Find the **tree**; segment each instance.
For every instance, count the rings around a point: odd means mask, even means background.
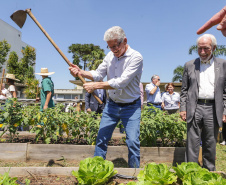
[[[177,81],[182,82],[182,80],[184,68],[183,66],[179,65],[178,67],[174,69],[173,73],[174,75],[172,80],[173,82]]]
[[[97,46],[93,44],[71,44],[73,45],[69,46],[69,53],[73,53],[73,57],[72,55],[73,60],[73,64],[75,64],[79,66],[81,69],[83,66],[83,70],[85,70],[88,68],[89,70],[93,70],[97,68],[102,61],[105,56],[104,50],[99,47],[101,46]]]
[[[19,73],[19,64],[18,60],[19,60],[17,53],[15,51],[11,51],[13,52],[10,52],[7,64],[7,72],[11,74],[15,74],[15,75]]]
[[[36,58],[36,54],[35,49],[29,46],[26,46],[24,50],[21,51],[23,55],[23,59],[22,57],[19,61],[18,56],[13,50],[11,53],[10,53],[7,65],[7,72],[10,73],[14,74],[16,77],[16,78],[20,80],[20,83],[24,83],[28,77],[34,79],[35,78],[34,74],[34,70],[33,67],[35,63]]]
[[[40,88],[37,88],[39,84],[39,80],[38,80],[34,78],[26,78],[25,82],[26,88],[24,92],[26,96],[26,98],[31,99],[35,99],[37,94],[38,97],[40,93]]]
[[[0,41],[0,73],[2,70],[2,65],[5,63],[6,59],[6,58],[11,47],[7,42],[6,40],[2,40],[4,41]]]

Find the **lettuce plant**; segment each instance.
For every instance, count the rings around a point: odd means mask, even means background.
[[[226,183],[226,179],[224,179],[218,174],[207,171],[209,170],[204,169],[200,169],[199,171],[188,173],[190,174],[185,175],[184,179],[183,180],[183,185],[225,185]]]
[[[148,184],[150,181],[150,184],[162,185],[171,184],[177,181],[177,176],[173,173],[169,171],[169,169],[166,164],[162,164],[150,163],[144,167],[144,170],[141,170],[137,177],[140,183],[141,182],[146,182],[143,184]]]
[[[118,171],[114,170],[114,166],[112,162],[110,161],[105,160],[101,157],[97,156],[93,158],[87,158],[84,160],[80,161],[79,170],[77,171],[72,171],[72,175],[74,175],[77,179],[79,183],[79,185],[102,185],[109,181],[110,178],[114,176],[117,172]]]
[[[178,167],[173,167],[173,168],[175,171],[178,177],[182,180],[184,177],[186,175],[190,173],[198,171],[202,169],[197,163],[193,162],[184,162],[179,165],[176,166]]]

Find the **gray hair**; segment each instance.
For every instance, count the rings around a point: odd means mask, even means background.
[[[124,31],[121,27],[117,26],[115,26],[110,28],[105,32],[104,36],[104,40],[107,42],[108,41],[118,39],[116,40],[121,41],[125,38],[126,38],[125,32]]]
[[[151,81],[153,81],[153,79],[157,78],[155,77],[160,77],[158,75],[154,75],[151,77]]]
[[[205,34],[201,36],[197,39],[197,46],[201,38],[203,38],[207,37],[211,39],[212,43],[211,42],[212,47],[215,46],[217,46],[217,42],[215,36],[211,34]]]

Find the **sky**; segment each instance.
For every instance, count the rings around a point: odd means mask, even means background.
[[[196,32],[206,21],[226,5],[226,0],[191,0],[187,1],[183,0],[116,0],[112,1],[108,0],[6,0],[1,0],[0,11],[0,18],[4,21],[22,32],[22,41],[32,46],[36,49],[36,63],[35,72],[40,72],[40,68],[47,67],[50,72],[55,72],[51,77],[55,85],[55,89],[72,89],[76,86],[68,81],[75,78],[69,74],[68,65],[30,17],[28,16],[26,21],[22,29],[17,26],[10,18],[10,15],[17,10],[24,10],[30,7],[34,16],[70,61],[72,62],[72,54],[68,52],[68,47],[72,44],[91,44],[98,45],[108,53],[107,45],[103,38],[105,31],[112,26],[121,26],[124,30],[130,47],[140,52],[143,57],[143,73],[141,78],[141,82],[150,82],[151,76],[155,74],[159,75],[162,82],[171,82],[173,77],[173,70],[178,66],[183,65],[188,61],[199,56],[195,53],[189,56],[188,51],[191,46],[196,44],[198,36]],[[217,31],[216,26],[205,32],[215,35],[219,45],[224,45],[226,42],[226,38],[222,36],[221,32]],[[41,81],[41,77],[37,75],[35,77]]]

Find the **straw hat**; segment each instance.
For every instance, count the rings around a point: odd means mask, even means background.
[[[16,81],[21,81],[18,79],[16,79],[14,74],[6,74],[6,77],[3,78],[10,79]],[[1,76],[1,78],[2,78],[2,77]]]
[[[39,73],[34,73],[36,74],[44,76],[46,76],[54,74],[56,72],[48,72],[48,68],[41,68],[41,72]]]

